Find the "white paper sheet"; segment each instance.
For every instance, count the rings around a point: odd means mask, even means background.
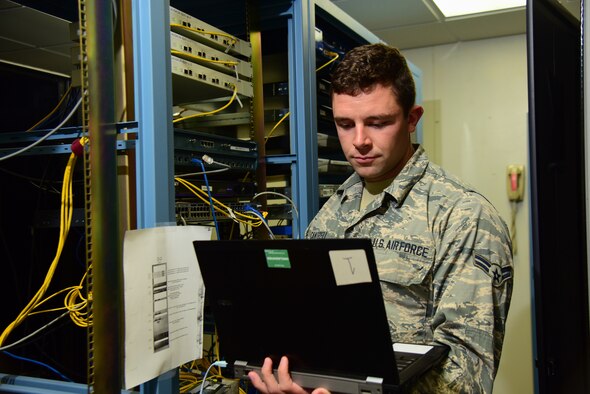
[[[129,389],[154,378],[189,361],[202,358],[204,287],[193,246],[193,240],[211,240],[211,228],[201,226],[169,226],[127,231],[124,240],[123,254],[125,321],[125,388]]]

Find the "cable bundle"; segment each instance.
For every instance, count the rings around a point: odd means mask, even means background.
[[[175,181],[183,185],[197,197],[207,204],[211,205],[215,211],[237,222],[255,227],[262,225],[262,219],[258,216],[254,214],[248,214],[234,210],[212,197],[210,203],[208,193],[202,190],[190,182],[180,177],[175,177]]]
[[[73,181],[73,172],[77,159],[77,155],[73,152],[69,157],[64,174],[61,195],[60,226],[59,237],[56,254],[49,268],[45,278],[41,286],[37,292],[12,323],[10,323],[0,336],[0,348],[10,333],[26,319],[29,315],[65,309],[59,308],[34,312],[39,306],[56,296],[67,291],[68,293],[65,302],[65,307],[70,313],[71,318],[76,324],[84,326],[89,323],[83,311],[87,303],[86,299],[82,297],[80,291],[82,288],[83,279],[80,285],[63,289],[48,297],[43,299],[53,277],[61,256],[71,225],[73,210],[73,193],[72,189]],[[81,144],[86,144],[87,140],[85,137],[81,140]],[[75,302],[78,297],[82,298],[82,302]]]

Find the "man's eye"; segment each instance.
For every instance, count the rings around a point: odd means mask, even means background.
[[[386,125],[386,123],[372,123],[367,125],[370,127],[379,129],[385,127]]]
[[[350,129],[354,127],[354,124],[348,123],[338,123],[338,127],[342,129]]]

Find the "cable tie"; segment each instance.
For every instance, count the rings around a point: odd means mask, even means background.
[[[78,157],[79,157],[83,154],[84,150],[84,148],[80,139],[81,138],[78,138],[74,140],[71,145],[71,151]]]

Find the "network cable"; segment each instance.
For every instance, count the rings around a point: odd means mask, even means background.
[[[238,63],[239,62],[234,61],[222,60],[218,60],[210,59],[205,57],[197,56],[180,51],[176,50],[171,50],[172,55],[179,55],[186,56],[195,60],[198,60],[213,63],[226,65],[235,67]]]
[[[210,208],[212,216],[215,226],[217,238],[220,239],[220,235],[219,228],[216,215],[215,212],[213,201],[211,194],[211,190],[209,186],[208,179],[204,166],[203,161],[195,158],[193,158],[192,161],[198,163],[201,167],[203,172],[203,176],[205,181],[207,192],[207,193],[209,200]]]
[[[49,366],[49,365],[39,361],[32,359],[20,356],[18,356],[6,351],[3,351],[3,353],[13,358],[24,361],[36,364],[44,367],[50,370],[59,376],[64,380],[69,382],[73,382],[73,380],[63,374],[53,367]]]
[[[258,217],[259,217],[263,225],[265,226],[269,233],[270,238],[273,239],[275,238],[273,233],[262,214],[254,208],[248,204],[246,204],[244,208],[246,211],[250,211],[251,212]]]
[[[198,117],[208,116],[214,114],[223,110],[230,106],[237,97],[238,90],[236,86],[234,84],[233,89],[233,93],[230,99],[226,104],[221,107],[211,111],[190,115],[176,119],[173,120],[173,124],[181,122],[186,120],[191,119]]]
[[[206,371],[203,378],[200,390],[200,394],[203,394],[203,392],[205,385],[207,381],[207,376],[210,370],[213,366],[217,366],[222,367],[222,368],[227,366],[227,362],[225,361],[214,361],[216,362],[212,363]]]
[[[184,186],[202,201],[208,204],[213,203],[213,207],[216,211],[233,220],[236,222],[256,227],[260,226],[262,222],[259,217],[253,214],[247,214],[233,209],[219,201],[213,197],[209,201],[207,192],[204,191],[190,182],[180,177],[175,177],[175,181]]]
[[[7,155],[0,157],[0,161],[3,161],[21,154],[29,150],[38,145],[44,141],[56,132],[63,127],[63,126],[75,113],[82,102],[83,98],[80,98],[74,107],[65,119],[58,125],[53,129],[37,140],[31,144],[16,151]]]
[[[62,96],[55,107],[44,117],[28,129],[27,131],[31,131],[36,129],[41,124],[46,121],[61,108],[62,103],[64,102],[66,98],[68,98],[73,88],[71,84],[66,91]]]
[[[207,31],[195,29],[187,26],[173,23],[169,26],[179,28],[200,34],[201,35],[213,35],[225,37],[229,39],[228,45],[226,49],[227,53],[231,47],[232,46],[236,44],[238,40],[233,36],[229,34],[221,32],[213,31]]]
[[[69,311],[66,311],[49,322],[26,336],[10,344],[0,347],[0,351],[5,351],[15,347],[23,343],[32,338],[55,323],[69,314]]]
[[[213,160],[210,156],[206,155],[203,155],[202,158],[203,161],[208,164],[215,164],[222,167],[222,168],[210,170],[206,170],[201,172],[195,172],[180,174],[175,175],[175,177],[186,177],[199,175],[206,174],[216,173],[220,172],[224,172],[230,170],[231,168],[230,166],[224,163]]]
[[[299,213],[295,204],[292,200],[292,199],[285,195],[281,193],[270,191],[265,191],[257,193],[251,198],[251,201],[259,197],[259,196],[268,194],[271,195],[276,195],[285,199],[291,204],[297,217],[299,216]]]
[[[334,62],[339,58],[339,54],[335,52],[324,50],[325,54],[332,57],[329,61],[324,64],[316,69],[316,73],[317,72],[328,66],[330,64]],[[274,126],[265,138],[265,144],[267,141],[282,122],[290,116],[290,112],[286,112],[279,120]]]
[[[323,50],[324,54],[328,56],[331,56],[331,59],[327,62],[321,66],[316,69],[316,73],[317,72],[321,70],[337,60],[339,58],[339,54],[338,53],[327,50]]]
[[[78,157],[75,153],[71,153],[64,174],[62,186],[60,217],[60,231],[56,253],[43,282],[40,288],[29,302],[23,309],[12,323],[9,324],[0,335],[0,347],[2,346],[9,334],[27,318],[37,307],[45,302],[43,298],[51,282],[61,256],[71,225],[73,210],[73,193],[72,188],[73,170]],[[82,145],[86,144],[87,140],[85,136],[79,141]]]

